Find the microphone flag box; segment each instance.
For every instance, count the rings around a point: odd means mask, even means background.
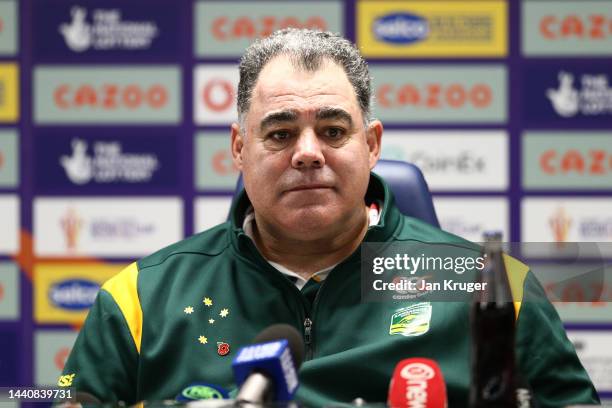
[[[241,348],[232,363],[235,379],[238,386],[242,385],[250,374],[254,372],[258,372],[264,374],[272,379],[275,387],[275,399],[278,401],[287,401],[292,400],[298,387],[298,381],[297,374],[289,346],[287,340],[284,339],[275,341],[250,345]]]

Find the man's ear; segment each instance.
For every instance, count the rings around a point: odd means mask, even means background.
[[[370,170],[374,168],[380,156],[381,150],[381,142],[383,131],[383,127],[382,123],[378,120],[372,120],[368,125],[366,132],[366,140],[368,145],[369,153],[369,164]]]
[[[241,171],[243,170],[242,167],[243,162],[242,151],[244,144],[243,136],[241,132],[240,127],[237,123],[232,123],[231,128],[231,150],[234,164],[237,169]]]

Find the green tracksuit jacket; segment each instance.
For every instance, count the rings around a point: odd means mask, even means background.
[[[413,302],[361,303],[359,250],[335,267],[316,292],[310,284],[301,291],[263,258],[241,228],[244,214],[250,204],[244,191],[234,206],[230,221],[168,247],[131,265],[104,285],[88,315],[58,383],[91,393],[102,401],[124,401],[129,404],[144,400],[172,399],[189,384],[199,382],[216,384],[230,390],[236,389],[230,362],[240,347],[250,343],[261,330],[275,323],[289,323],[305,335],[306,358],[299,373],[298,400],[309,406],[322,406],[334,401],[348,402],[359,396],[370,402],[385,402],[393,369],[400,360],[411,357],[431,358],[440,365],[446,382],[450,408],[466,406],[470,381],[470,351],[469,304],[456,302],[417,303]],[[560,407],[568,404],[597,402],[597,395],[572,346],[552,305],[546,302],[523,303],[518,312],[516,348],[518,364],[523,375],[530,383],[542,407]],[[368,229],[364,242],[466,242],[422,222],[402,215],[396,207],[388,186],[376,175],[372,175],[366,199],[384,202],[379,224]],[[402,334],[389,334],[392,315],[403,308],[414,314],[431,313],[429,321]],[[525,266],[518,263],[512,267],[524,268],[522,286],[525,295],[544,296],[540,286]],[[229,345],[229,355],[218,352]]]

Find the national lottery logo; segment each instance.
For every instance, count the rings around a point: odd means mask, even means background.
[[[608,115],[612,114],[612,99],[610,95],[612,92],[612,88],[609,84],[608,78],[606,74],[587,74],[581,75],[575,78],[573,74],[569,72],[562,71],[558,73],[558,87],[547,89],[546,96],[549,100],[555,112],[560,116],[566,118],[570,118],[580,114],[588,116],[595,116]],[[576,78],[577,85],[573,84]]]
[[[85,9],[78,7],[73,7],[71,10],[72,21],[68,24],[62,24],[60,27],[60,32],[63,36],[69,48],[76,52],[81,52],[86,50],[90,47],[91,41],[91,25],[85,22],[87,12]]]
[[[87,153],[88,145],[86,141],[74,138],[71,143],[73,153],[61,157],[59,162],[64,169],[69,180],[76,185],[84,185],[93,180],[99,183],[145,183],[150,181],[160,166],[158,157],[154,154],[142,153],[125,153],[121,143],[117,141],[98,141],[93,143],[92,155]]]
[[[98,50],[111,50],[115,49],[126,50],[141,50],[150,48],[154,39],[159,36],[159,29],[155,21],[126,21],[122,19],[122,12],[118,9],[95,9],[91,12],[93,23],[87,21],[88,9],[74,5],[71,9],[71,22],[60,24],[59,33],[63,36],[67,46],[73,51],[78,53],[86,51],[91,48]]]

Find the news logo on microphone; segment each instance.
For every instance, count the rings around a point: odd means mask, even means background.
[[[442,373],[437,363],[432,360],[423,358],[411,358],[400,361],[395,368],[390,384],[387,405],[393,408],[401,408],[405,407],[418,408],[447,408],[446,388]]]

